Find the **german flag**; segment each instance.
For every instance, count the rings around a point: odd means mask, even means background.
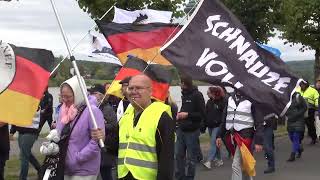
[[[123,98],[122,94],[121,93],[121,84],[118,83],[125,78],[130,76],[134,76],[140,74],[144,71],[144,75],[145,74],[152,79],[152,90],[153,88],[152,96],[153,98],[164,102],[168,95],[168,92],[171,80],[170,72],[162,65],[156,64],[150,64],[149,67],[146,62],[141,59],[131,56],[129,56],[129,57],[123,67],[122,67],[109,88],[107,92],[107,94],[114,95],[118,97]]]
[[[36,112],[40,101],[47,86],[50,75],[50,70],[52,69],[54,61],[54,57],[51,51],[40,49],[34,49],[22,47],[18,47],[1,42],[0,43],[0,69],[1,73],[0,82],[0,121],[19,126],[27,126],[32,124],[32,119]]]
[[[159,23],[141,24],[130,24],[126,23],[122,24],[114,23],[112,22],[108,23],[97,21],[97,25],[108,41],[112,47],[113,50],[117,55],[123,65],[126,61],[128,55],[132,55],[142,59],[146,61],[151,61],[158,64],[165,65],[171,65],[171,63],[159,53],[159,49],[165,44],[165,42],[170,40],[180,29],[176,27],[172,24]]]
[[[255,176],[256,174],[255,168],[256,162],[252,154],[248,148],[249,144],[252,144],[250,143],[249,143],[244,139],[237,133],[234,133],[234,138],[236,142],[236,143],[240,150],[242,159],[242,167],[245,172],[250,176]]]

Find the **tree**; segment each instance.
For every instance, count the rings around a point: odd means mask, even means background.
[[[80,7],[82,9],[89,14],[90,14],[93,19],[96,19],[100,17],[116,2],[117,2],[116,6],[123,9],[130,10],[136,10],[146,8],[146,7],[152,9],[161,10],[172,11],[174,17],[181,17],[184,15],[182,9],[178,7],[183,4],[183,0],[77,0]],[[111,20],[113,17],[113,11],[111,11],[106,17],[106,19]]]
[[[287,43],[291,43],[291,45],[299,43],[303,44],[302,48],[299,50],[303,51],[307,50],[314,49],[316,53],[315,54],[314,77],[316,79],[320,77],[320,0],[309,0],[305,1],[297,0],[283,0],[281,7],[282,14],[284,18],[283,17],[283,22],[279,29],[283,32],[282,37],[287,40]]]
[[[275,36],[274,31],[276,26],[279,22],[280,10],[279,5],[282,0],[221,0],[240,20],[246,28],[251,35],[255,41],[259,42],[264,43],[268,42],[268,38]]]

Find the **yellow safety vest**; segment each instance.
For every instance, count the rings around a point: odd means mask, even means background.
[[[297,91],[298,92],[301,94],[306,101],[308,105],[308,108],[316,109],[318,107],[318,103],[319,95],[318,91],[312,87],[309,86],[303,93],[301,90],[301,88],[298,88]]]
[[[157,178],[158,164],[158,159],[156,151],[156,143],[155,136],[157,131],[158,123],[163,112],[167,112],[171,118],[171,107],[160,102],[154,102],[146,108],[142,113],[136,126],[133,128],[134,116],[134,108],[131,106],[129,106],[124,115],[119,122],[119,140],[118,163],[118,178],[122,178],[126,176],[130,171],[134,178],[140,180],[154,180]]]

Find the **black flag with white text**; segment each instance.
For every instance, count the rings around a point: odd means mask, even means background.
[[[290,104],[291,96],[300,80],[289,71],[283,61],[269,52],[258,46],[242,24],[219,0],[201,0],[186,25],[165,45],[161,49],[161,54],[165,57],[176,67],[181,71],[189,75],[194,79],[208,82],[214,84],[226,84],[231,85],[240,91],[255,103],[263,105],[267,109],[275,113],[283,115]]]

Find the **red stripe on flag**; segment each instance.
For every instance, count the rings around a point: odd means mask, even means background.
[[[118,74],[117,75],[114,80],[120,80],[120,81],[129,76],[134,76],[142,73],[142,72],[136,69],[130,68],[122,67]]]
[[[42,98],[44,90],[48,84],[49,76],[50,78],[50,73],[44,69],[40,66],[30,61],[29,60],[19,56],[16,56],[16,73],[13,81],[9,87],[7,88],[9,89],[24,94],[29,95],[35,98],[40,99]]]
[[[157,29],[146,32],[133,32],[121,33],[108,36],[107,38],[112,48],[117,54],[120,53],[126,52],[130,50],[138,48],[147,49],[157,46],[161,47],[174,30],[176,28],[172,27],[165,27]],[[173,36],[175,34],[172,34],[172,38]]]
[[[161,83],[156,81],[152,81],[152,86],[153,90],[152,93],[152,97],[153,97],[159,100],[164,101],[166,100],[164,99],[166,99],[168,95],[169,85],[168,83]]]

